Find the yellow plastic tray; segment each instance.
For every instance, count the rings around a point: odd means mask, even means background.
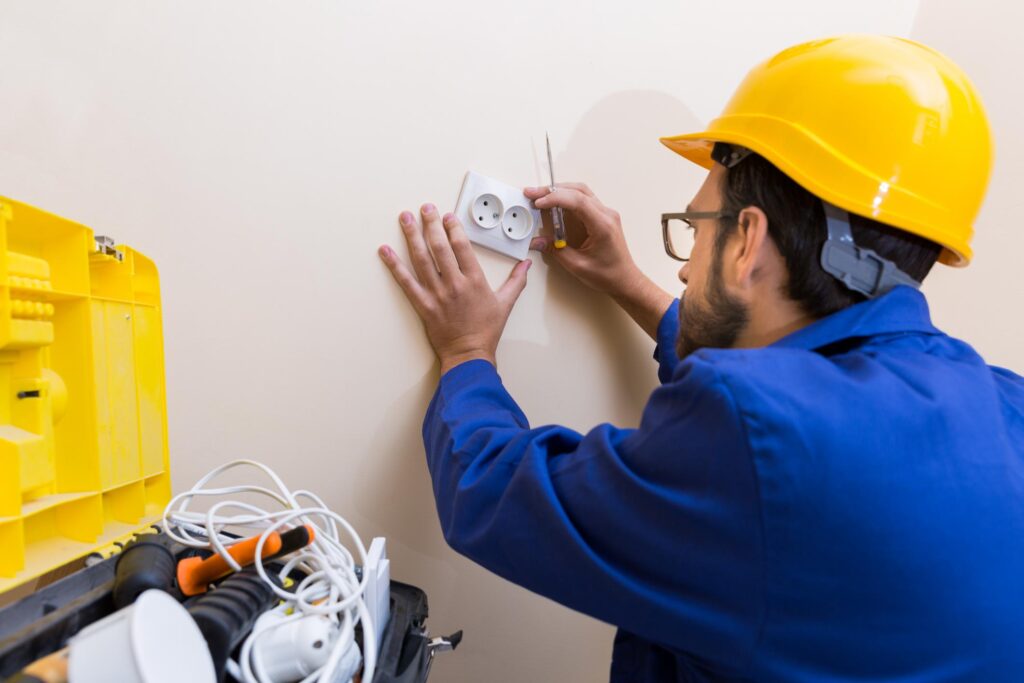
[[[95,235],[91,229],[24,204],[0,197],[0,593],[83,556],[125,539],[159,518],[170,492],[160,295],[157,269],[148,257]]]

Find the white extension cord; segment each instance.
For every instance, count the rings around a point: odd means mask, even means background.
[[[376,665],[378,641],[383,628],[378,606],[381,592],[388,590],[386,573],[364,571],[361,580],[356,574],[356,562],[367,567],[367,549],[351,525],[309,490],[289,490],[278,475],[264,464],[248,460],[235,460],[211,470],[190,489],[173,497],[164,511],[163,524],[166,534],[185,546],[214,550],[236,571],[242,568],[225,548],[244,539],[223,532],[244,533],[253,529],[261,533],[255,552],[257,573],[283,601],[261,619],[242,645],[238,663],[229,661],[229,673],[245,683],[280,683],[301,678],[302,683],[334,683],[350,679],[358,665],[358,649],[355,644],[355,626],[363,624],[362,681],[372,681]],[[261,559],[263,546],[272,532],[304,524],[314,527],[314,543],[288,557],[278,576],[282,580],[295,569],[307,575],[290,591],[282,589],[270,579]],[[304,633],[322,633],[328,641],[324,658],[319,651],[307,658],[302,666],[282,667],[277,659],[291,656],[279,644]],[[254,484],[212,487],[209,482],[227,471],[241,467],[256,468],[272,481],[274,489]],[[198,499],[212,503],[205,512],[191,511],[188,506]],[[270,510],[238,499],[268,498],[272,506]],[[338,527],[344,531],[355,558],[342,541]],[[288,633],[273,634],[280,629],[291,629]],[[375,604],[368,606],[365,598],[371,597]],[[330,628],[323,629],[326,618]],[[379,539],[383,555],[383,539]]]

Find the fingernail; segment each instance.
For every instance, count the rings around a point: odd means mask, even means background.
[[[408,225],[412,222],[413,218],[411,212],[406,211],[401,213],[400,220],[403,225]]]
[[[529,270],[532,266],[532,260],[528,260],[530,259],[526,260],[526,268],[525,266],[526,271],[530,271]]]
[[[449,212],[449,213],[444,214],[443,218],[443,222],[447,223],[451,222],[454,218],[454,214]]]
[[[435,207],[432,204],[428,203],[422,206],[422,213],[426,215],[431,214],[435,211]]]
[[[384,245],[379,248],[379,253],[382,258],[389,258],[392,254],[391,250],[388,246]]]

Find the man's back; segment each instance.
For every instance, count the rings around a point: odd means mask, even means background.
[[[806,678],[852,680],[859,677],[933,679],[1021,680],[1024,675],[1024,444],[1024,382],[1010,372],[989,368],[969,346],[931,329],[919,294],[898,289],[884,305],[863,305],[764,349],[700,352],[717,370],[737,402],[755,467],[763,530],[765,612],[750,671],[757,680]]]

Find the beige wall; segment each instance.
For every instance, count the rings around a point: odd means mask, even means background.
[[[499,6],[464,0],[433,2],[133,2],[0,2],[0,192],[96,227],[147,253],[162,267],[172,456],[177,489],[224,459],[247,455],[273,465],[292,483],[319,491],[366,536],[388,536],[395,576],[429,591],[434,633],[466,629],[463,647],[437,662],[437,681],[592,681],[606,679],[612,630],[493,577],[447,549],[439,532],[419,437],[421,416],[436,380],[436,368],[417,321],[373,253],[378,243],[398,240],[397,213],[429,199],[451,209],[467,168],[516,184],[542,183],[543,133],[550,130],[560,177],[587,181],[622,214],[635,256],[667,289],[678,290],[674,266],[661,252],[657,214],[685,205],[702,175],[656,143],[657,136],[694,129],[714,115],[749,65],[789,43],[832,33],[857,30],[915,36],[951,54],[975,78],[990,109],[999,146],[991,195],[978,225],[977,263],[966,271],[938,273],[928,287],[940,324],[972,341],[995,362],[1022,369],[1019,260],[1024,238],[1018,226],[1024,101],[1014,73],[1024,61],[1015,33],[1023,17],[1007,3],[872,2],[521,2]],[[558,421],[583,430],[601,421],[633,425],[655,380],[650,345],[615,308],[538,262],[500,348],[500,371],[534,423]],[[502,258],[483,253],[485,269],[496,284],[511,266]]]
[[[1019,38],[1019,28],[1024,22],[1024,5],[991,0],[970,3],[941,0],[921,3],[910,37],[935,47],[955,60],[971,77],[979,89],[990,117],[996,144],[995,163],[987,197],[976,225],[975,258],[970,267],[963,270],[937,268],[924,286],[933,310],[933,319],[939,327],[972,343],[991,364],[1002,365],[1020,373],[1024,372],[1024,282],[1020,258],[1024,248],[1024,131],[1024,91],[1019,73],[1024,65],[1024,45]],[[955,174],[959,169],[947,169]]]

